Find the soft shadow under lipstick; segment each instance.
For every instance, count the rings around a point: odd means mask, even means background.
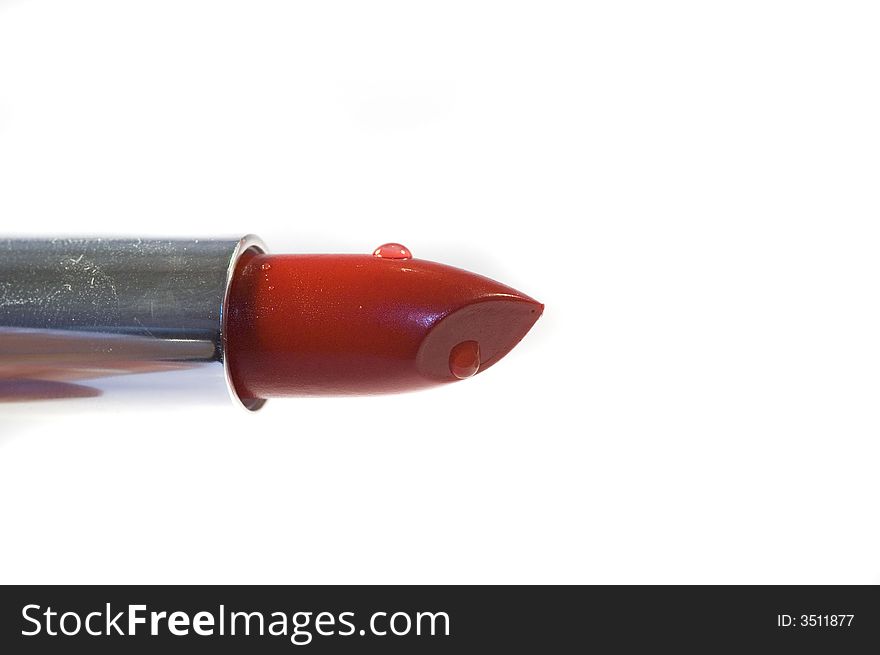
[[[311,395],[344,395],[401,392],[464,379],[488,369],[512,349],[542,314],[543,304],[499,282],[453,267],[416,258],[401,244],[384,244],[370,254],[272,255],[255,236],[235,240],[83,239],[0,239],[0,402],[105,396],[124,387],[131,376],[151,374],[151,384],[181,391],[227,388],[247,409],[258,409],[269,398]]]

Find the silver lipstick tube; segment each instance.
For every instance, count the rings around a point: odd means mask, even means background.
[[[225,323],[230,285],[238,259],[250,248],[264,253],[265,246],[254,235],[232,240],[84,239],[0,239],[0,403],[54,399],[123,397],[140,390],[164,391],[162,398],[188,398],[193,394],[232,399],[250,409],[258,409],[262,402],[243,402],[234,391],[226,364]]]

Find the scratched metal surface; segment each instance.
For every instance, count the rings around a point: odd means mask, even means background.
[[[217,398],[227,398],[222,339],[222,311],[233,263],[245,247],[255,245],[249,240],[66,239],[46,240],[0,239],[0,402],[103,397],[124,386],[123,379],[131,375],[163,374],[158,384],[173,387],[185,371],[188,386],[217,386]]]

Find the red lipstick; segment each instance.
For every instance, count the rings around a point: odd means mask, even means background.
[[[438,263],[410,258],[406,248],[388,245],[369,255],[251,255],[242,261],[231,289],[227,344],[233,384],[243,398],[266,398],[297,395],[362,394],[405,391],[466,378],[489,368],[514,347],[539,317],[543,306],[524,294],[484,277]]]
[[[173,372],[179,380],[219,366],[234,397],[253,410],[272,397],[394,393],[462,380],[485,371],[507,354],[525,335],[542,313],[543,305],[523,293],[482,276],[438,263],[417,259],[401,244],[386,244],[365,255],[271,255],[255,237],[237,241],[126,241],[112,240],[0,241],[0,282],[7,280],[16,298],[0,299],[0,397],[13,400],[58,397],[94,398],[112,390],[113,382],[134,374],[153,373],[157,384],[169,384]]]

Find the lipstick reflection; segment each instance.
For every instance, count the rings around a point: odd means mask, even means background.
[[[186,339],[158,339],[144,336],[119,334],[114,335],[56,330],[7,329],[0,328],[0,403],[95,397],[102,395],[102,385],[97,383],[108,378],[166,371],[176,371],[194,368],[204,363],[217,360],[216,348],[210,340]],[[94,384],[82,384],[94,380]]]

